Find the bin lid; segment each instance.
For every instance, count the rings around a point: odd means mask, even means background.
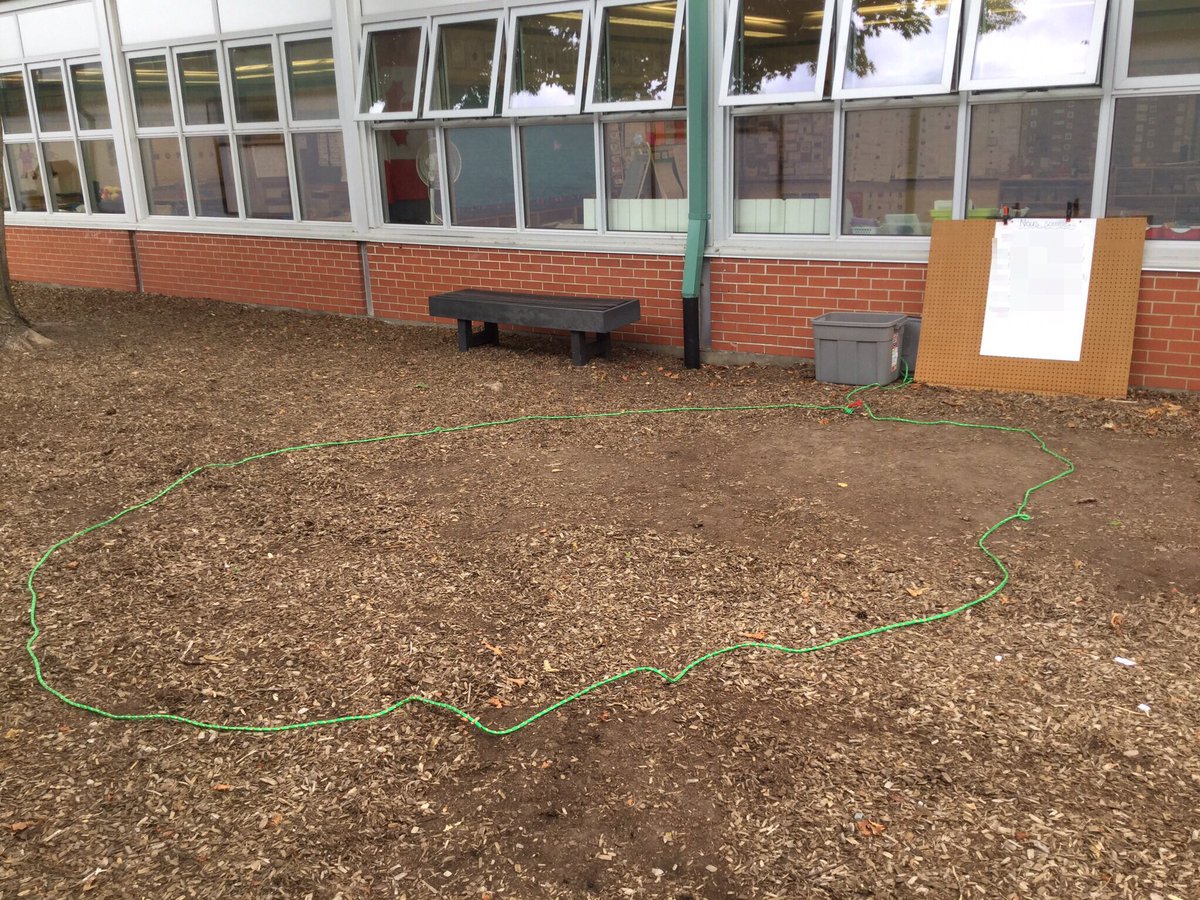
[[[907,316],[903,314],[872,312],[830,312],[814,318],[813,325],[832,325],[857,327],[873,327],[899,325],[905,322]]]

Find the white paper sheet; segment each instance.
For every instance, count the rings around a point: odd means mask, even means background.
[[[986,308],[980,350],[980,355],[1053,360],[1079,361],[1081,352],[1097,220],[1016,219],[996,223]]]

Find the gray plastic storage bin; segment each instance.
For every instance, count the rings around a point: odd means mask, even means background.
[[[901,342],[900,356],[902,364],[901,376],[906,373],[910,379],[914,375],[918,356],[921,325],[921,316],[906,316],[905,327]]]
[[[899,376],[900,345],[904,335],[906,315],[901,314],[879,313],[833,312],[812,319],[816,364],[817,381],[857,385],[890,383]]]

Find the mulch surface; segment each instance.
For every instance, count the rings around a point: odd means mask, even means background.
[[[162,722],[115,722],[72,709],[38,687],[29,655],[28,573],[52,544],[150,497],[193,468],[284,447],[513,419],[623,410],[795,403],[840,406],[846,389],[813,381],[810,368],[682,368],[678,360],[628,348],[576,369],[557,338],[504,334],[501,347],[455,353],[453,332],[110,292],[21,286],[21,304],[57,343],[39,354],[0,356],[0,595],[6,640],[0,650],[0,896],[513,897],[1200,897],[1200,397],[1142,394],[1106,401],[912,387],[864,396],[879,415],[1030,427],[1079,471],[1033,494],[1028,513],[989,540],[1013,575],[999,596],[944,622],[895,631],[803,656],[748,649],[704,663],[674,687],[648,674],[605,687],[504,738],[485,735],[448,712],[414,704],[381,719],[274,734],[227,733]],[[275,456],[236,468],[206,470],[158,502],[61,547],[37,573],[39,653],[48,682],[75,700],[121,714],[166,712],[222,724],[270,726],[377,710],[413,693],[454,705],[500,730],[595,681],[639,665],[676,671],[707,651],[752,639],[798,647],[957,607],[990,590],[1001,576],[974,542],[1062,466],[1025,434],[880,422],[838,411],[775,410],[553,419]]]

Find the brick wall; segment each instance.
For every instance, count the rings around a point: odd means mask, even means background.
[[[379,317],[426,323],[428,295],[464,287],[560,294],[583,293],[599,296],[637,296],[642,302],[643,320],[618,332],[619,340],[678,348],[682,343],[679,290],[683,266],[680,257],[456,248],[378,243],[367,245],[374,301]],[[717,258],[711,264],[713,350],[812,359],[811,318],[833,309],[921,313],[926,265]],[[145,291],[345,314],[366,313],[358,246],[355,242],[138,232],[136,242]],[[1132,386],[1200,392],[1200,273],[1147,273],[1142,276],[1130,381]],[[10,264],[15,279],[50,283],[134,290],[137,282],[129,232],[117,230],[9,227],[7,233]]]
[[[478,250],[417,245],[371,244],[368,249],[374,306],[377,316],[412,322],[433,322],[427,315],[429,295],[468,287],[484,289],[559,294],[581,294],[604,297],[637,297],[641,302],[642,320],[615,333],[621,341],[682,346],[680,287],[683,265],[680,257],[510,250]]]
[[[1200,391],[1200,273],[1142,273],[1130,382],[1136,386],[1174,390]]]
[[[355,242],[197,234],[142,232],[135,236],[144,290],[150,293],[196,297],[342,314],[363,315],[366,311],[365,298],[359,250]]]
[[[11,277],[16,280],[75,286],[137,290],[137,283],[129,231],[121,230],[6,226],[5,232]]]

